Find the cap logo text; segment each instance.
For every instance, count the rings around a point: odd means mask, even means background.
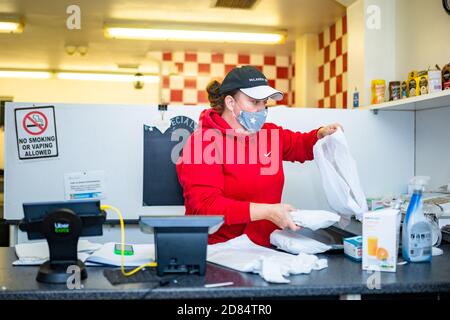
[[[249,78],[248,80],[252,82],[253,81],[263,81],[267,82],[267,79],[263,78]]]

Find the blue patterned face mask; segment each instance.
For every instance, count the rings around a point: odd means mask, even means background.
[[[254,133],[258,132],[261,129],[265,122],[267,117],[267,109],[265,109],[260,111],[254,112],[250,112],[241,110],[239,116],[237,117],[236,118],[243,127],[248,131]]]

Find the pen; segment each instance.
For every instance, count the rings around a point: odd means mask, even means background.
[[[204,287],[208,288],[215,287],[219,287],[232,285],[235,283],[233,282],[223,282],[221,283],[215,283],[209,284],[205,284]]]

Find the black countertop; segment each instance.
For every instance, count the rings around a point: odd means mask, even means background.
[[[445,255],[433,257],[432,263],[422,263],[399,265],[396,273],[373,273],[361,270],[361,264],[346,258],[341,251],[318,256],[328,258],[328,268],[305,275],[290,276],[291,283],[287,284],[270,284],[264,281],[259,275],[239,272],[208,263],[206,276],[202,277],[194,275],[182,276],[162,287],[153,283],[136,283],[117,285],[112,285],[103,275],[104,267],[88,267],[88,279],[82,282],[82,288],[69,290],[66,285],[54,285],[38,283],[35,279],[38,267],[24,266],[12,266],[12,261],[17,260],[13,248],[0,248],[0,299],[162,299],[203,299],[226,298],[274,298],[307,297],[355,295],[415,294],[438,293],[450,293],[450,244],[441,245]],[[227,282],[232,281],[235,285],[215,288],[205,288],[204,284]],[[380,281],[379,286],[374,285],[377,277]]]

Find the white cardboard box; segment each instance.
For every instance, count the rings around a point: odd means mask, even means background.
[[[363,216],[363,230],[362,234],[363,238],[363,255],[362,266],[363,270],[395,272],[397,263],[400,225],[401,216],[399,210],[388,208],[386,209],[366,212]]]

